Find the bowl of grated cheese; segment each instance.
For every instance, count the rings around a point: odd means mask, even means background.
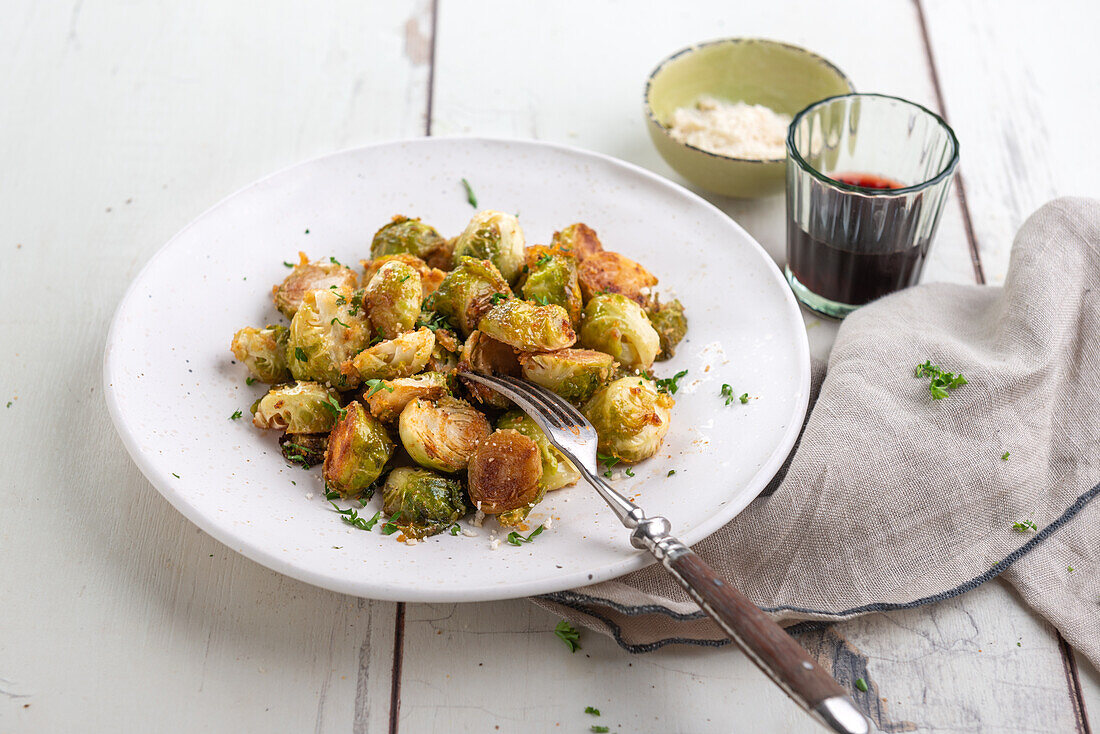
[[[650,135],[663,159],[690,183],[706,191],[731,197],[754,198],[781,192],[784,186],[786,132],[793,116],[820,99],[854,92],[853,84],[837,67],[818,55],[797,46],[764,39],[734,38],[706,42],[683,49],[661,62],[647,78],[644,110]]]

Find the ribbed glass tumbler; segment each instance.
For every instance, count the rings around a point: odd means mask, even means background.
[[[799,300],[812,310],[834,318],[842,318],[861,305],[918,282],[959,158],[957,137],[943,119],[921,106],[898,98],[873,94],[852,94],[821,100],[799,113],[790,124],[787,140],[787,256],[786,277]]]

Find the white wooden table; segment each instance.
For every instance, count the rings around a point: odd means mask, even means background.
[[[191,3],[8,0],[0,17],[0,315],[6,352],[1,362],[0,461],[0,732],[121,731],[345,732],[584,731],[597,722],[617,732],[815,731],[815,727],[736,651],[675,648],[635,657],[589,632],[574,656],[550,632],[557,620],[524,600],[470,605],[391,604],[340,596],[279,576],[226,549],[187,522],[158,495],[131,464],[109,423],[100,388],[100,358],[109,319],[130,278],[164,241],[213,202],[265,173],[322,153],[379,140],[411,136],[473,134],[553,140],[602,151],[672,176],[648,142],[640,114],[642,82],[658,59],[696,40],[737,35],[776,37],[815,49],[847,71],[859,89],[897,94],[944,111],[962,141],[961,179],[940,231],[927,279],[996,283],[1004,276],[1012,234],[1028,212],[1057,193],[1100,195],[1098,135],[1100,52],[1095,4],[865,0],[839,2],[529,3],[501,0],[346,0],[318,5],[283,0]],[[998,581],[966,595],[932,607],[866,617],[801,634],[801,639],[846,685],[863,676],[872,688],[856,698],[884,731],[1088,733],[1100,710],[1100,675]],[[782,260],[783,200],[716,201]],[[826,354],[836,327],[807,317],[814,352]],[[587,704],[604,711],[598,722],[582,712]]]

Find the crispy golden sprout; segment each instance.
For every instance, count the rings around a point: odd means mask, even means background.
[[[520,356],[523,378],[548,389],[566,399],[576,403],[585,401],[614,374],[616,363],[612,355],[589,349],[565,349],[557,351],[533,354],[524,354]]]
[[[363,283],[368,283],[381,267],[390,262],[400,262],[413,268],[419,274],[422,290],[421,299],[427,298],[434,292],[446,276],[446,272],[436,267],[431,267],[418,257],[407,253],[399,253],[359,262],[364,269]]]
[[[478,329],[494,339],[505,343],[520,351],[529,352],[551,351],[572,346],[577,338],[567,312],[557,304],[543,306],[519,299],[508,299],[494,306],[479,320]]]
[[[475,507],[486,514],[497,515],[532,507],[542,499],[545,493],[540,481],[542,477],[542,458],[537,444],[530,438],[514,430],[499,430],[483,441],[470,458],[468,469],[468,490]]]
[[[521,369],[516,350],[505,343],[496,340],[476,329],[467,340],[462,349],[462,358],[457,367],[460,372],[470,371],[485,375],[504,375],[516,377],[521,376]],[[512,404],[495,390],[474,381],[462,378],[463,383],[472,397],[480,403],[504,410]]]
[[[269,325],[261,329],[247,327],[240,329],[234,336],[231,346],[231,350],[236,358],[247,367],[251,375],[260,382],[272,384],[286,381],[290,377],[287,361],[288,328],[282,325]]]
[[[324,460],[323,473],[327,491],[337,491],[343,497],[353,497],[359,495],[381,476],[385,466],[394,453],[395,445],[383,425],[366,411],[360,403],[353,401],[346,406],[344,414],[330,434]]]
[[[337,262],[310,262],[308,256],[303,252],[299,252],[300,261],[282,283],[273,287],[272,291],[274,303],[280,312],[288,318],[293,318],[306,294],[315,290],[327,290],[334,286],[338,289],[352,291],[358,286],[358,278],[355,272]]]
[[[583,296],[586,302],[597,294],[604,293],[614,293],[621,294],[640,304],[645,305],[648,299],[648,289],[658,284],[658,279],[638,263],[618,253],[603,251],[592,255],[581,262],[578,268],[578,277]]]
[[[328,432],[335,422],[336,409],[339,405],[337,393],[316,382],[303,381],[273,387],[255,405],[253,411],[253,425],[262,429],[277,429],[293,434],[303,434]]]
[[[438,372],[425,372],[411,377],[397,378],[370,384],[362,390],[363,395],[372,415],[385,422],[394,422],[406,406],[414,399],[437,400],[449,393],[446,376]]]
[[[391,340],[384,341],[361,351],[352,358],[343,362],[341,370],[351,384],[358,385],[360,381],[374,379],[393,379],[401,377],[409,377],[423,370],[430,360],[435,342],[434,333],[425,326],[416,331],[404,333]]]
[[[434,402],[421,399],[412,399],[401,412],[398,423],[400,438],[410,457],[421,466],[449,473],[458,472],[465,468],[474,451],[491,433],[489,422],[483,414],[464,401],[446,397]]]
[[[451,246],[435,229],[416,218],[409,218],[402,215],[398,215],[376,232],[373,238],[371,248],[371,258],[375,259],[390,255],[403,254],[413,255],[421,259],[431,266],[447,269],[449,265]]]
[[[387,339],[393,339],[403,333],[412,330],[419,316],[422,299],[421,278],[415,269],[401,262],[387,262],[375,272],[368,284],[363,302],[371,322],[377,332]]]
[[[598,448],[601,453],[631,463],[642,461],[656,453],[669,429],[670,412],[674,402],[670,395],[658,391],[653,381],[634,376],[626,376],[618,379],[596,392],[583,408],[583,412],[596,429],[599,437]]]
[[[556,252],[576,258],[580,262],[603,250],[602,245],[595,231],[583,223],[576,223],[554,233],[550,248]]]

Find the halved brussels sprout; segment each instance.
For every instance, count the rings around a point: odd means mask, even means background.
[[[395,421],[408,403],[414,399],[436,400],[448,395],[447,377],[438,372],[426,372],[415,376],[372,383],[363,389],[363,397],[368,404],[372,415],[385,422]]]
[[[238,360],[247,367],[251,375],[261,382],[273,384],[285,381],[290,377],[286,357],[286,347],[288,339],[288,329],[281,325],[269,325],[261,329],[246,326],[235,333],[230,349]]]
[[[596,392],[583,408],[583,412],[596,429],[599,437],[598,448],[601,453],[632,463],[646,459],[656,453],[669,429],[670,413],[674,400],[666,393],[658,392],[653,381],[634,376],[629,376],[618,379]]]
[[[675,348],[686,334],[688,325],[682,304],[677,299],[663,304],[656,299],[647,310],[647,315],[660,340],[660,352],[657,360],[662,361],[672,358],[675,353]]]
[[[568,313],[562,307],[555,305],[542,306],[518,299],[508,299],[494,306],[478,322],[478,329],[494,339],[505,343],[521,351],[530,352],[551,351],[568,347],[575,343],[577,336],[570,321]]]
[[[344,415],[332,430],[325,455],[323,473],[327,490],[339,492],[342,497],[356,497],[370,486],[381,475],[386,463],[394,453],[395,445],[383,425],[366,411],[360,403],[353,401],[346,406]]]
[[[544,491],[553,491],[576,483],[582,475],[569,460],[556,448],[550,442],[535,421],[522,411],[515,410],[504,414],[498,419],[497,426],[498,430],[507,429],[514,430],[533,440],[539,448],[542,468],[541,483]]]
[[[422,289],[420,276],[415,269],[406,264],[398,262],[387,262],[375,273],[367,285],[364,304],[371,322],[375,329],[386,339],[393,339],[405,332],[412,330],[419,316],[422,299]]]
[[[338,394],[316,382],[305,381],[273,387],[255,405],[253,411],[253,425],[263,429],[280,429],[292,434],[306,434],[327,432],[332,428],[339,405]]]
[[[578,323],[583,307],[577,272],[577,262],[574,258],[559,254],[552,254],[548,248],[542,246],[528,247],[526,253],[528,273],[521,290],[524,299],[544,305],[555,304],[564,308],[569,315],[570,320],[574,325]]]
[[[520,356],[523,378],[546,388],[568,400],[579,403],[588,399],[598,387],[609,380],[614,372],[616,364],[610,354],[588,349],[565,349],[557,351],[535,354],[524,354]]]
[[[285,433],[278,439],[283,456],[286,460],[306,467],[310,467],[323,462],[328,443],[328,433],[297,434]]]
[[[590,256],[603,250],[602,245],[596,234],[596,232],[583,223],[576,223],[554,233],[550,247],[556,252],[573,257],[579,262],[584,260]]]
[[[472,257],[491,261],[508,283],[512,283],[516,281],[524,264],[524,235],[515,216],[492,210],[476,213],[460,236],[456,239],[452,258],[455,265],[460,265],[462,257]]]
[[[510,524],[517,524],[525,518],[528,510],[544,498],[545,490],[541,483],[542,473],[542,458],[537,444],[530,438],[514,430],[498,430],[482,442],[470,458],[468,469],[468,489],[471,500],[478,509],[486,514],[499,516],[505,513],[513,513],[504,520]]]
[[[465,337],[476,328],[479,320],[500,298],[511,298],[513,294],[507,282],[490,261],[464,257],[459,259],[457,267],[447,275],[436,291],[426,302],[427,309],[439,313]]]
[[[422,299],[426,298],[434,292],[446,276],[446,272],[438,268],[429,266],[421,259],[413,255],[405,253],[401,253],[393,255],[388,255],[366,261],[359,261],[364,269],[363,283],[369,283],[372,277],[386,264],[390,262],[400,262],[413,268],[420,275],[422,290]],[[449,267],[450,260],[448,255],[447,262]]]
[[[341,373],[342,364],[369,343],[370,331],[368,323],[360,310],[349,305],[350,292],[328,289],[311,291],[305,295],[291,323],[287,348],[287,360],[290,371],[296,380],[314,380],[330,384],[344,389],[357,385],[354,375],[346,376]]]
[[[358,277],[354,271],[336,262],[322,263],[324,262],[311,263],[304,252],[299,252],[300,262],[280,285],[274,286],[272,290],[274,302],[279,311],[288,318],[293,318],[306,294],[314,290],[329,290],[333,286],[340,290],[354,290],[358,284]]]
[[[641,304],[645,304],[647,300],[647,290],[658,283],[658,279],[636,262],[618,253],[603,251],[589,256],[581,262],[578,268],[578,277],[583,295],[586,301],[597,294],[607,292],[621,294]]]
[[[470,371],[486,375],[506,375],[516,377],[522,375],[516,351],[510,346],[491,338],[479,330],[474,330],[463,346],[462,358],[458,365],[459,371]],[[479,402],[495,408],[505,409],[511,406],[510,402],[495,390],[471,380],[461,379],[471,395]]]
[[[435,342],[435,336],[429,328],[421,328],[414,332],[407,332],[391,340],[384,341],[360,352],[350,359],[344,362],[341,369],[356,385],[360,380],[379,379],[392,379],[414,375],[425,367],[430,359]]]
[[[490,425],[483,414],[464,401],[448,397],[433,402],[415,398],[405,406],[399,417],[399,432],[402,443],[412,459],[422,466],[450,473],[458,472],[466,467],[471,454],[491,433]]]
[[[418,218],[412,219],[399,215],[375,233],[371,246],[371,259],[406,253],[417,257],[434,267],[447,267],[440,260],[449,265],[449,249],[446,240],[432,227],[421,222]]]
[[[463,517],[467,511],[464,501],[464,492],[462,484],[459,480],[444,476],[427,469],[408,467],[397,467],[390,472],[383,486],[383,510],[391,521],[406,537],[419,539],[439,533]]]
[[[620,294],[601,294],[592,298],[586,305],[579,336],[580,343],[585,347],[608,353],[625,368],[647,370],[651,367],[660,349],[660,339],[650,322],[644,310],[635,302]]]

